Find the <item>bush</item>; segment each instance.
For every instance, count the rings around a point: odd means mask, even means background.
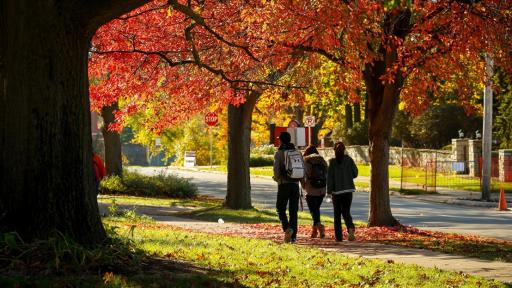
[[[269,166],[273,166],[274,160],[273,156],[267,156],[255,155],[250,157],[250,161],[249,166],[252,167],[258,167]]]
[[[251,150],[251,154],[258,155],[274,155],[277,150],[277,148],[272,144],[266,144],[256,147],[255,147]]]
[[[122,178],[116,175],[111,175],[113,176],[108,176],[103,179],[100,184],[100,188],[102,192],[106,192],[109,194],[123,194],[127,189],[127,188],[124,184]]]
[[[101,183],[101,191],[105,194],[117,194],[152,197],[160,196],[176,198],[190,198],[197,195],[197,187],[186,179],[173,175],[167,175],[161,174],[153,176],[148,176],[124,170],[122,178],[115,176],[107,176]]]
[[[368,121],[363,121],[355,123],[354,123],[353,127],[349,129],[345,132],[344,138],[345,144],[352,145],[368,145],[368,129],[369,131]]]

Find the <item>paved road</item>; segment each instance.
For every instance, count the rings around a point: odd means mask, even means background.
[[[460,206],[419,201],[397,197],[391,197],[392,214],[403,224],[425,229],[466,234],[473,234],[507,240],[512,240],[512,212],[500,212],[495,209]],[[164,168],[147,167],[149,168],[137,168],[138,171],[145,174],[170,173],[191,179],[198,187],[201,194],[210,195],[222,198],[226,196],[226,175],[221,173],[201,172]],[[252,185],[252,197],[254,205],[260,207],[273,208],[276,196],[276,183],[267,177],[253,177],[251,181]],[[358,191],[355,195],[352,207],[352,215],[355,220],[367,221],[368,215],[368,193]],[[332,215],[332,208],[331,204],[323,203],[322,212],[328,215]]]

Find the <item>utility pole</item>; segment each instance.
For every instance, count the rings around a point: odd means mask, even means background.
[[[484,104],[483,127],[483,135],[482,142],[483,140],[482,165],[482,200],[490,200],[491,169],[492,149],[492,113],[493,99],[492,90],[493,64],[493,60],[492,55],[485,54],[485,60],[486,64],[485,73]]]

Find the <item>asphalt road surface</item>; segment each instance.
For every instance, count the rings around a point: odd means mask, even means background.
[[[495,209],[453,205],[421,201],[391,196],[392,214],[403,224],[424,229],[465,234],[471,234],[507,240],[512,240],[512,212],[500,212]],[[226,186],[227,178],[226,174],[221,173],[203,172],[175,169],[168,167],[161,168],[157,167],[146,167],[135,169],[144,174],[172,173],[189,179],[198,186],[200,194],[209,195],[224,198],[226,194]],[[253,205],[257,207],[274,208],[277,191],[277,184],[268,177],[251,177],[252,188],[251,192]],[[368,217],[368,192],[356,192],[354,196],[351,212],[354,220],[366,221]],[[322,213],[333,216],[332,204],[323,202]],[[308,209],[304,200],[304,210]]]

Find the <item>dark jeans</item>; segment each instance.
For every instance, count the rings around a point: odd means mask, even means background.
[[[278,185],[278,193],[277,198],[276,207],[280,222],[281,222],[283,231],[285,231],[289,228],[293,229],[292,239],[296,239],[297,231],[297,218],[299,198],[299,187],[297,183],[286,183]],[[289,221],[286,213],[286,208],[288,204],[289,216]]]
[[[311,215],[313,219],[313,224],[316,225],[321,223],[320,216],[320,207],[323,201],[324,197],[324,195],[320,196],[314,196],[306,195],[306,201]]]
[[[335,236],[336,240],[341,241],[343,237],[342,236],[341,217],[342,215],[347,229],[355,229],[350,211],[351,206],[353,197],[353,193],[341,193],[343,194],[333,195],[332,199],[334,211],[334,224]]]

